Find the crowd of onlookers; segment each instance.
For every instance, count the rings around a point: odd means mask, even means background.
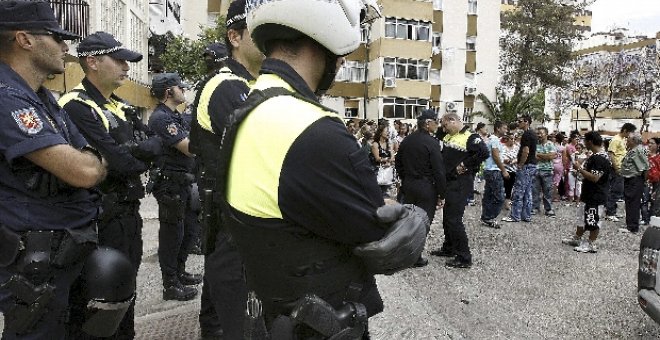
[[[505,197],[504,209],[510,210],[512,205],[512,192],[517,175],[522,175],[522,168],[519,163],[521,143],[526,130],[535,134],[535,149],[532,153],[536,169],[531,179],[532,205],[531,215],[543,214],[553,219],[557,204],[580,206],[584,176],[575,164],[584,164],[594,153],[584,144],[584,136],[579,131],[563,132],[549,132],[546,127],[520,129],[519,121],[508,125],[497,122],[496,127],[502,133],[490,132],[484,123],[477,124],[474,130],[488,145],[492,155],[492,137],[496,137],[499,158],[507,174],[502,181]],[[640,225],[648,224],[651,216],[660,216],[660,154],[658,150],[660,138],[656,137],[648,138],[645,144],[633,123],[625,123],[615,136],[601,135],[603,156],[612,164],[605,181],[607,197],[603,207],[603,219],[614,222],[625,218],[625,227],[619,228],[621,232],[638,233]],[[416,127],[401,120],[395,120],[392,125],[386,118],[378,121],[353,119],[346,122],[349,132],[357,138],[358,143],[369,156],[376,172],[382,167],[392,167],[399,145]],[[391,181],[382,182],[379,174],[379,183],[386,197],[392,192],[388,189],[397,188],[396,173]],[[478,183],[484,180],[483,164],[482,169],[475,178],[475,194],[480,194]],[[508,216],[502,220],[516,223],[522,219]],[[500,227],[496,221],[481,221],[492,227]],[[625,215],[618,209],[618,204],[625,201]],[[468,199],[467,205],[475,205],[473,196]],[[523,221],[531,219],[526,216]]]

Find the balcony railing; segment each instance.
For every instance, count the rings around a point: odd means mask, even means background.
[[[56,17],[58,21],[64,29],[85,37],[88,35],[89,25],[89,4],[84,0],[49,0],[50,4],[54,11]]]

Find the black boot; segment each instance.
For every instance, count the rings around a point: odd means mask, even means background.
[[[194,274],[183,271],[178,274],[178,278],[182,285],[187,286],[200,284],[201,283],[203,279],[202,275],[198,274]]]
[[[198,292],[196,288],[192,287],[184,286],[179,280],[175,279],[164,280],[163,299],[166,300],[171,300],[186,301],[194,299]]]

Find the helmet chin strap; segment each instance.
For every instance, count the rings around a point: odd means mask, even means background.
[[[339,57],[326,49],[325,49],[325,66],[322,78],[320,80],[315,93],[318,96],[322,96],[332,85],[335,79],[337,71],[336,64]]]

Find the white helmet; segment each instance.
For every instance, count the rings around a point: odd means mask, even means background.
[[[381,16],[379,7],[375,0],[248,0],[246,6],[248,28],[256,45],[261,51],[265,53],[265,42],[274,39],[293,39],[301,35],[291,31],[296,31],[309,37],[337,56],[347,55],[357,49],[360,43],[360,25],[365,22],[375,20]]]

